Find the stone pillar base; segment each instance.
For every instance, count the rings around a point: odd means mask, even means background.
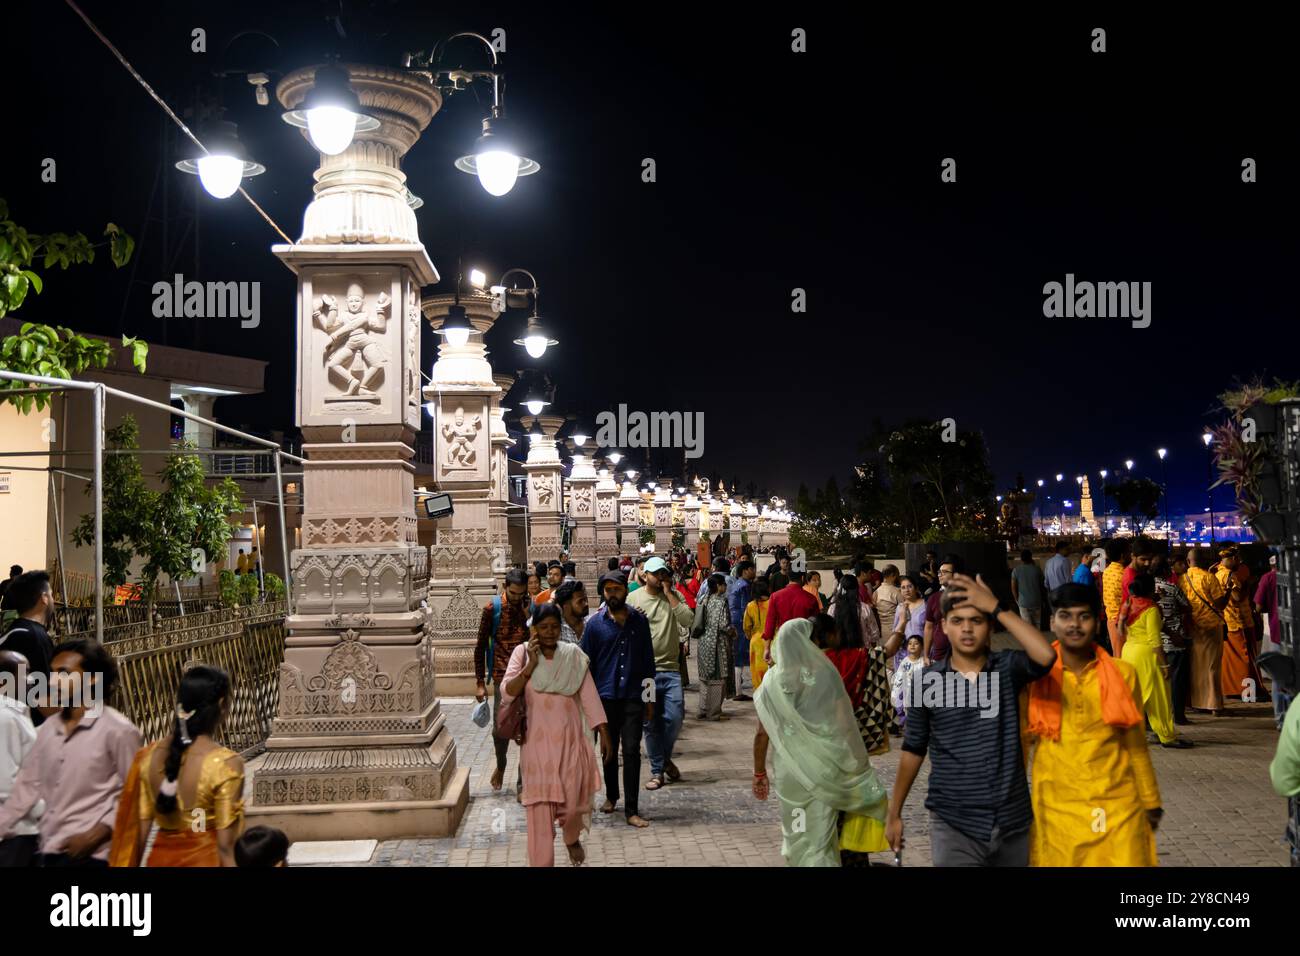
[[[367,804],[345,803],[285,806],[248,804],[245,811],[248,826],[262,825],[275,827],[285,832],[291,842],[302,841],[369,839],[381,840],[454,836],[468,805],[469,768],[459,767],[451,778],[442,798],[434,800],[382,801]]]

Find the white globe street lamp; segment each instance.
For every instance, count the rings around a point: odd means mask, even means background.
[[[205,190],[216,199],[224,199],[234,194],[239,188],[243,178],[259,175],[266,171],[265,166],[248,159],[246,150],[239,139],[236,123],[224,120],[219,120],[208,125],[203,132],[205,153],[177,162],[175,166],[179,171],[198,176]]]
[[[349,75],[343,68],[330,64],[317,69],[314,78],[314,85],[297,108],[282,114],[283,121],[299,128],[305,128],[314,147],[324,155],[337,155],[347,149],[357,132],[368,132],[380,128],[379,120],[362,112],[358,96],[351,86]]]

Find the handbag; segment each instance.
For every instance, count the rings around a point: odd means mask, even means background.
[[[494,732],[496,738],[504,740],[512,740],[517,744],[521,745],[525,744],[527,726],[526,700],[526,687],[524,692],[504,704],[498,709],[496,726]]]

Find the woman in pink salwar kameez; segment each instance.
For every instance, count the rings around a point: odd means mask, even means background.
[[[554,866],[554,825],[560,824],[572,864],[579,865],[586,859],[580,840],[582,832],[590,826],[594,796],[602,786],[601,766],[594,753],[588,727],[599,732],[602,760],[607,759],[611,745],[604,708],[589,672],[589,660],[579,646],[561,641],[561,612],[556,604],[539,605],[532,619],[530,641],[514,649],[503,679],[502,706],[524,693],[526,708],[526,734],[520,753],[530,866]]]

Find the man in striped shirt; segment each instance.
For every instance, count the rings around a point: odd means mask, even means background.
[[[935,866],[1027,866],[1029,853],[1029,829],[1033,815],[1020,740],[1019,691],[1051,670],[1057,655],[1046,637],[1012,607],[1004,606],[982,580],[955,573],[946,587],[941,606],[950,656],[925,668],[913,681],[907,708],[904,741],[886,824],[886,837],[896,853],[903,848],[902,808],[927,753],[931,762],[926,806],[931,815],[931,855]],[[990,637],[995,620],[1010,632],[1024,650],[990,652]]]

